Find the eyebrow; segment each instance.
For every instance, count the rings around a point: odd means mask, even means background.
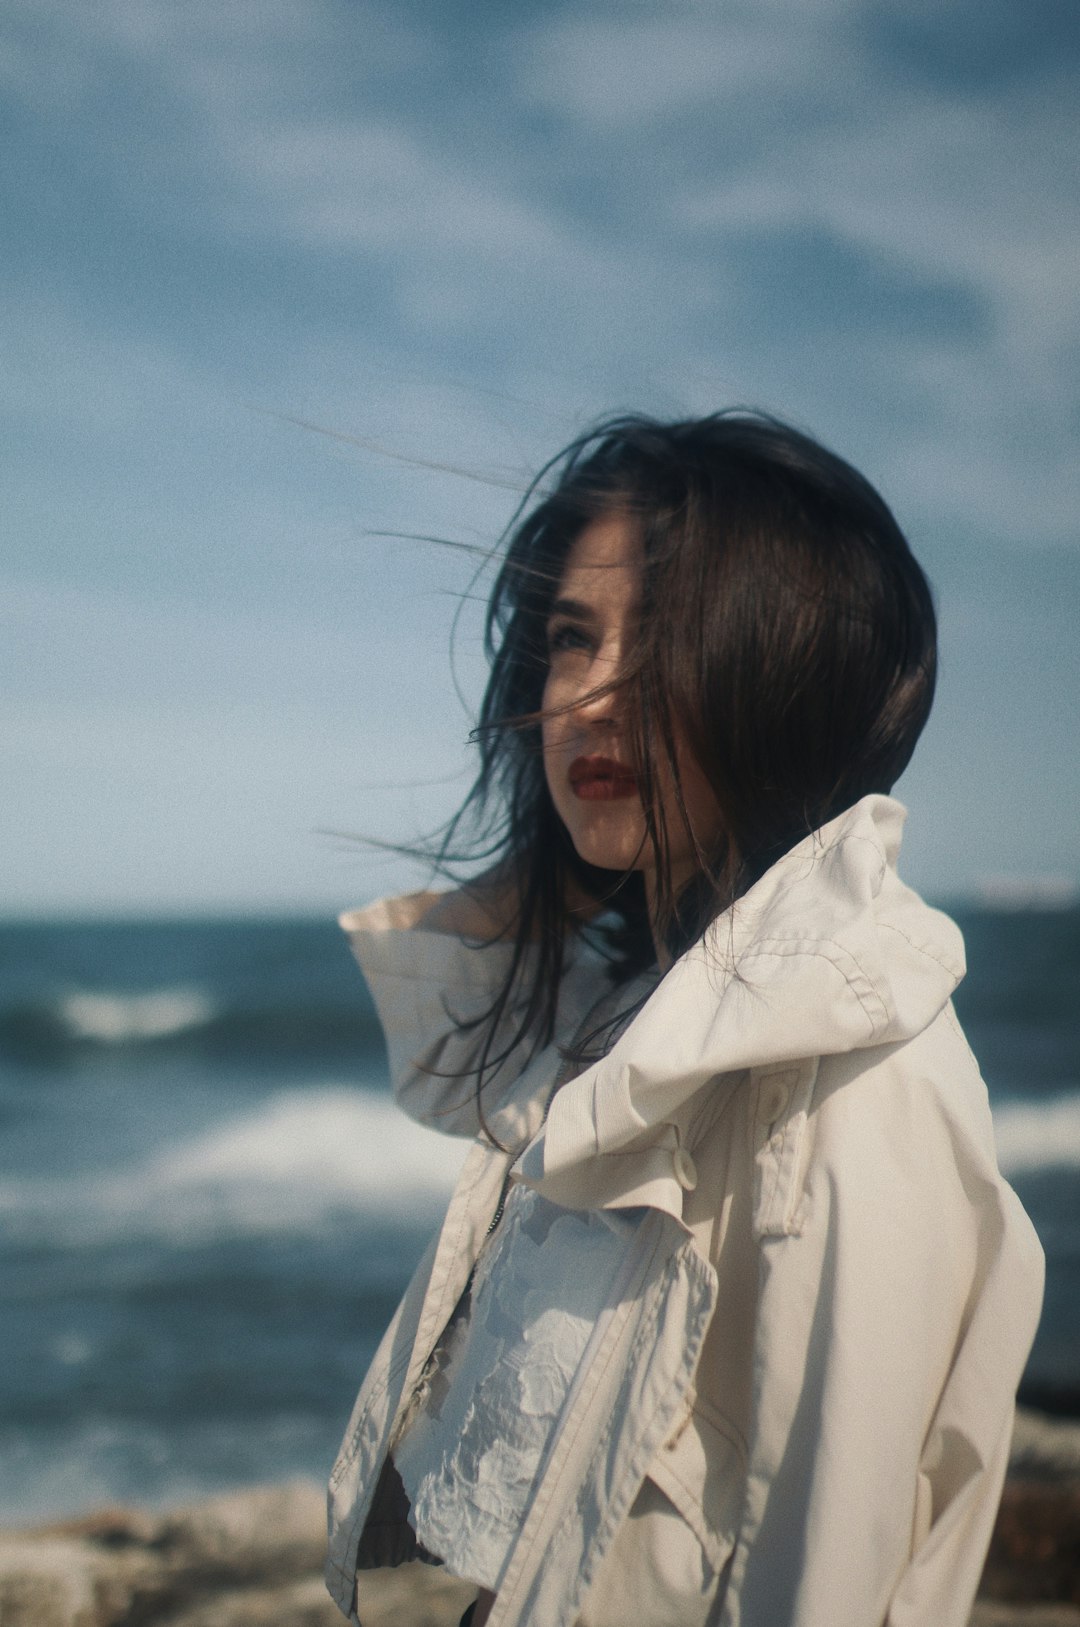
[[[567,598],[560,598],[553,603],[547,618],[549,622],[559,616],[582,621],[595,620],[595,611],[587,603]]]

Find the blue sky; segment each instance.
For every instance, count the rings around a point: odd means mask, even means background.
[[[672,415],[749,402],[795,419],[858,464],[888,497],[936,585],[944,662],[936,712],[900,793],[912,808],[905,873],[938,897],[1037,877],[1050,887],[1080,878],[1080,535],[1080,7],[1046,0],[674,0],[668,5],[309,0],[7,0],[0,23],[0,457],[0,733],[0,909],[4,914],[343,906],[402,878],[400,869],[320,832],[343,829],[405,838],[443,818],[467,784],[469,710],[481,685],[476,604],[464,602],[451,685],[450,626],[471,574],[465,555],[379,533],[425,533],[490,544],[536,465],[600,412],[633,407]]]

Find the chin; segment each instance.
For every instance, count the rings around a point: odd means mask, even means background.
[[[612,828],[614,822],[610,819],[569,820],[563,819],[579,859],[597,868],[623,874],[642,868],[642,852],[645,835],[642,821],[638,818],[632,821],[633,828]]]

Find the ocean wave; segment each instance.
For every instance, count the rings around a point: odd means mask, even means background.
[[[998,1156],[1003,1173],[1010,1177],[1056,1168],[1080,1168],[1080,1091],[1073,1091],[1036,1102],[1007,1101],[996,1107],[994,1113],[994,1127]]]
[[[406,1119],[389,1095],[371,1089],[326,1086],[281,1091],[266,1097],[248,1113],[217,1124],[201,1134],[165,1147],[136,1164],[66,1180],[11,1178],[0,1184],[0,1213],[9,1240],[66,1246],[158,1239],[181,1245],[243,1235],[321,1231],[346,1216],[398,1224],[432,1224],[445,1205],[468,1147],[463,1140],[439,1135]],[[1006,1101],[995,1108],[994,1125],[999,1161],[1006,1176],[1029,1175],[1043,1170],[1080,1168],[1080,1090],[1039,1102]]]
[[[57,1245],[99,1244],[160,1238],[174,1244],[202,1243],[230,1236],[320,1230],[345,1213],[389,1221],[429,1224],[438,1216],[453,1187],[468,1144],[432,1132],[407,1120],[389,1097],[366,1089],[327,1088],[277,1092],[250,1114],[218,1125],[202,1135],[165,1149],[140,1164],[93,1178],[78,1177],[66,1182],[15,1180],[0,1185],[0,1208],[9,1236]]]
[[[117,994],[73,992],[63,996],[57,1002],[56,1013],[73,1037],[113,1045],[167,1038],[204,1026],[216,1014],[215,1002],[199,988],[180,987],[139,994]]]
[[[282,1001],[219,997],[192,983],[139,992],[66,989],[46,998],[10,1003],[0,1009],[0,1051],[21,1062],[50,1066],[105,1052],[119,1061],[125,1055],[197,1053],[211,1058],[255,1060],[268,1055],[364,1054],[382,1043],[373,1012],[356,996],[341,1004],[317,996]]]

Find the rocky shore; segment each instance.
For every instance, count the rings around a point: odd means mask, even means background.
[[[341,1627],[342,1620],[323,1589],[324,1504],[321,1488],[305,1481],[232,1493],[161,1515],[130,1509],[105,1509],[73,1521],[0,1533],[0,1627],[287,1627]],[[1023,1410],[1018,1416],[1009,1477],[971,1627],[1080,1627],[1080,1426]],[[377,1599],[364,1627],[453,1627],[464,1605],[460,1585],[425,1566],[380,1573]]]

